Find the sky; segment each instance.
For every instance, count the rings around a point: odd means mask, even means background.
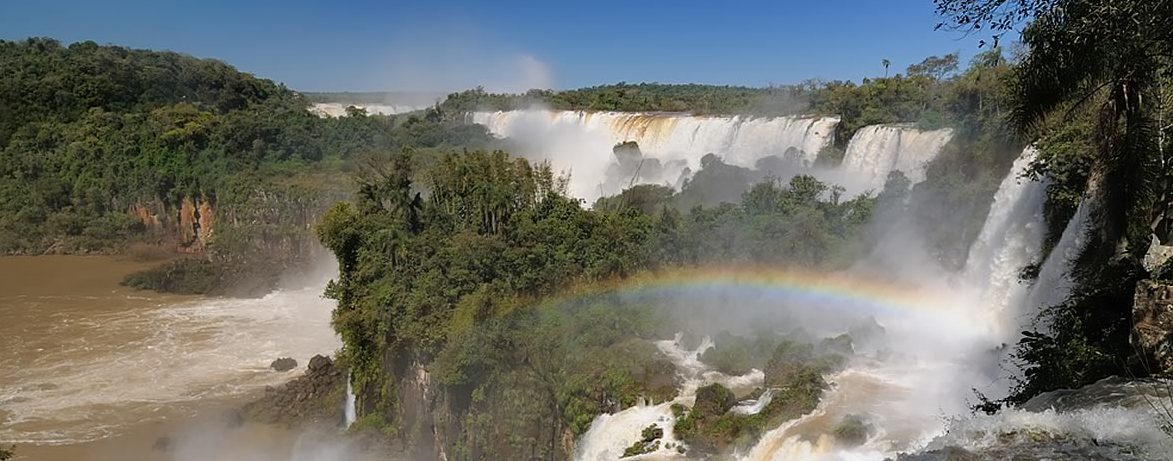
[[[679,1],[638,1],[546,2],[441,0],[415,2],[295,0],[277,1],[178,1],[0,0],[0,39],[16,40],[32,36],[53,37],[65,43],[87,40],[136,48],[164,49],[225,61],[237,68],[303,91],[448,91],[481,86],[494,91],[518,91],[530,88],[564,89],[619,82],[703,83],[759,86],[800,82],[807,79],[856,80],[885,73],[881,60],[890,59],[893,74],[931,55],[960,52],[963,64],[978,51],[980,36],[933,29],[939,21],[931,0]]]

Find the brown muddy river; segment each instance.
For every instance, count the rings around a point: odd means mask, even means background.
[[[0,406],[0,444],[16,446],[17,459],[55,460],[98,459],[283,459],[276,448],[289,446],[292,435],[264,428],[246,427],[233,436],[247,438],[244,442],[228,440],[220,430],[205,430],[211,415],[259,394],[265,386],[279,384],[297,375],[314,354],[332,354],[341,344],[328,324],[333,303],[319,296],[330,271],[324,271],[315,283],[302,283],[258,299],[207,298],[158,294],[121,287],[118,283],[124,275],[150,265],[112,257],[64,256],[0,257]],[[150,446],[162,435],[177,437],[185,433],[198,434],[185,439],[201,441],[193,457],[183,454],[184,444],[166,455]],[[269,362],[284,355],[299,361],[298,372],[278,373],[269,369]],[[235,451],[265,453],[239,456],[214,450],[235,445],[249,445]]]

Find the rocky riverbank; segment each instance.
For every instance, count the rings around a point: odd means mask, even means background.
[[[316,354],[309,362],[304,375],[282,385],[266,387],[264,396],[260,399],[244,406],[241,411],[250,420],[268,424],[277,424],[289,427],[305,425],[331,425],[342,427],[344,418],[344,409],[346,382],[345,372],[337,366],[331,358]]]

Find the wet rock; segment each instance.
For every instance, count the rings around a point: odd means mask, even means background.
[[[327,357],[320,355],[316,355],[310,359],[308,368],[311,373],[316,372],[321,372],[328,369],[333,367],[333,361]]]
[[[897,461],[980,461],[985,459],[977,455],[962,448],[956,447],[947,447],[947,448],[914,454],[901,455],[896,458]]]
[[[1167,264],[1171,260],[1173,260],[1173,245],[1161,245],[1161,242],[1154,236],[1149,248],[1143,258],[1142,263],[1145,270],[1151,273],[1156,272]]]
[[[309,423],[338,424],[343,418],[343,403],[345,399],[345,371],[336,367],[330,358],[318,355],[311,359],[305,373],[301,376],[280,386],[267,388],[265,394],[262,398],[243,407],[240,412],[245,418],[269,424],[279,424],[291,426]]]
[[[274,370],[279,372],[283,372],[291,370],[297,367],[297,363],[295,359],[286,357],[282,357],[275,360],[271,363],[270,367]]]

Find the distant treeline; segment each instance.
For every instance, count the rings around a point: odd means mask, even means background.
[[[185,200],[227,205],[257,202],[251,195],[272,186],[288,193],[290,185],[313,191],[318,180],[334,188],[351,188],[347,181],[326,180],[330,172],[344,173],[353,159],[409,145],[422,148],[486,144],[492,141],[479,127],[443,122],[436,116],[319,118],[307,112],[308,100],[279,84],[243,73],[222,62],[174,53],[139,50],[81,42],[65,46],[52,39],[37,38],[0,42],[0,134],[0,253],[87,252],[115,252],[133,240],[155,242],[167,236],[153,235],[140,217],[132,216],[131,208],[141,206],[164,221],[172,220]],[[230,221],[217,222],[217,234],[228,236]],[[234,210],[216,210],[227,218]]]

